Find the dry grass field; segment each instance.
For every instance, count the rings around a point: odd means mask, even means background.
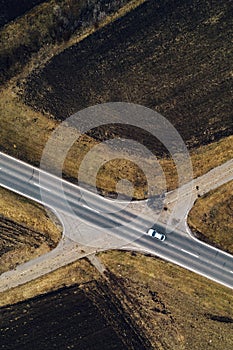
[[[232,218],[233,212],[233,180],[214,191],[212,191],[201,198],[198,199],[190,212],[188,219],[188,223],[193,232],[198,238],[216,246],[223,250],[233,254],[233,222]]]
[[[181,349],[204,350],[210,347],[215,350],[221,349],[223,345],[225,350],[231,350],[233,343],[233,311],[232,307],[233,299],[231,290],[188,271],[161,260],[139,254],[114,251],[99,254],[100,259],[109,268],[105,278],[101,277],[87,261],[81,260],[24,285],[13,289],[8,292],[2,293],[0,313],[4,314],[7,319],[11,320],[22,306],[28,310],[23,320],[30,324],[27,315],[33,319],[40,319],[40,309],[36,309],[37,302],[42,298],[31,299],[25,303],[6,307],[4,305],[14,303],[43,294],[45,306],[50,299],[49,292],[63,288],[64,297],[69,291],[68,287],[74,285],[77,294],[84,292],[88,299],[96,305],[101,315],[108,319],[109,324],[115,326],[119,334],[120,328],[113,316],[109,317],[113,308],[118,316],[123,312],[124,317],[129,316],[134,324],[134,330],[146,337],[144,345],[151,344],[146,349]],[[61,298],[61,290],[56,293],[60,302],[61,309],[65,306]],[[70,327],[69,318],[62,322],[63,328]],[[77,302],[73,302],[73,310],[80,307]],[[18,327],[22,328],[22,321],[18,320]],[[9,323],[5,322],[3,330],[5,335],[5,329]],[[16,326],[17,322],[11,321],[12,327]],[[54,301],[51,305],[56,304],[56,297]],[[27,341],[32,341],[29,336]]]
[[[0,188],[0,274],[8,270],[12,269],[17,265],[47,252],[56,247],[61,237],[61,226],[55,217],[53,223],[42,206],[2,188]]]
[[[233,301],[232,290],[223,287],[202,277],[166,262],[153,258],[143,256],[139,254],[134,255],[130,253],[116,252],[109,252],[101,255],[101,259],[115,276],[116,282],[112,286],[121,297],[122,302],[134,317],[141,328],[149,337],[155,349],[180,349],[205,350],[209,348],[216,349],[231,349],[233,344],[233,310],[232,305]]]

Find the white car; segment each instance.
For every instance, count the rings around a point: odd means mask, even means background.
[[[163,234],[156,231],[155,229],[151,228],[149,229],[148,229],[147,233],[148,235],[157,239],[163,241],[166,239],[166,236]]]

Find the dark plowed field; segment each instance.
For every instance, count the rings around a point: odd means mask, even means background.
[[[39,231],[28,227],[26,225],[17,223],[7,218],[0,214],[0,274],[8,270],[15,268],[17,265],[27,261],[34,257],[38,256],[45,253],[47,249],[48,250],[54,249],[58,243],[56,235],[52,238],[48,232]]]
[[[45,0],[0,0],[0,6],[1,10],[0,17],[0,27],[4,26],[4,25],[18,17],[22,15],[33,8],[35,6],[41,3],[47,1]]]
[[[231,101],[233,52],[232,47],[232,2],[220,0],[209,1],[203,0],[181,0],[177,1],[169,0],[150,0],[123,18],[108,26],[57,56],[40,71],[33,72],[26,83],[24,99],[27,103],[42,111],[50,111],[57,119],[62,120],[81,109],[98,103],[118,101],[127,101],[144,105],[158,111],[172,122],[178,130],[190,148],[216,140],[224,136],[231,134],[233,130]]]
[[[63,350],[67,349],[88,350],[109,350],[113,349],[120,350],[126,349],[145,350],[147,349],[134,331],[130,330],[130,326],[111,302],[107,302],[107,309],[89,296],[88,290],[90,287],[92,295],[100,293],[98,286],[94,283],[83,287],[83,290],[77,287],[73,287],[66,289],[11,306],[0,309],[1,319],[1,349],[24,350],[34,349],[37,350],[56,349]],[[111,320],[118,319],[120,329],[117,328],[117,323],[111,324]],[[119,333],[122,328],[125,334]],[[115,313],[112,317],[110,313]]]
[[[37,231],[30,229],[26,226],[17,224],[13,221],[3,217],[4,216],[0,215],[0,256],[8,251],[13,250],[25,245],[35,248],[38,248],[42,243],[46,242],[51,248],[51,249],[55,248],[56,244],[50,237],[49,234]]]

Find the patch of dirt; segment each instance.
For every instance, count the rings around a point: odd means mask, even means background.
[[[35,6],[41,3],[47,1],[45,0],[20,0],[20,2],[17,0],[1,0],[0,3],[1,8],[0,21],[0,27],[4,26],[4,25],[20,16],[21,16],[26,12],[30,10]]]
[[[78,348],[84,350],[94,349],[98,350],[121,349],[129,349],[142,350],[151,349],[144,344],[142,336],[139,330],[132,326],[130,318],[127,318],[120,305],[117,301],[117,297],[113,296],[104,283],[91,282],[80,287],[76,286],[65,288],[55,292],[11,306],[0,309],[1,319],[2,347],[9,349],[26,349],[30,348],[43,349],[67,349]]]
[[[210,314],[206,314],[205,316],[210,319],[214,321],[226,323],[233,323],[233,318],[229,317],[222,316]]]
[[[135,324],[135,328],[139,327],[141,331],[141,334],[146,334],[152,343],[151,348],[160,349],[162,344],[162,348],[167,349],[170,347],[174,349],[178,349],[182,338],[179,334],[181,333],[178,325],[176,325],[170,310],[168,308],[164,303],[162,294],[158,293],[150,288],[150,285],[144,283],[144,281],[134,281],[129,275],[128,277],[113,273],[112,270],[108,270],[106,274],[112,290],[115,296],[117,296],[123,306],[125,313],[131,316]],[[166,339],[161,339],[166,337]]]
[[[14,341],[14,334],[23,336],[17,338],[20,349],[26,349],[25,344],[37,343],[37,348],[52,346],[51,338],[56,346],[65,340],[67,345],[81,344],[85,350],[86,343],[89,347],[93,340],[92,334],[88,333],[85,339],[80,337],[91,324],[96,341],[96,350],[99,345],[99,333],[109,346],[118,349],[119,339],[124,345],[123,349],[206,350],[210,345],[213,350],[225,349],[231,350],[233,345],[232,306],[233,302],[231,290],[172,264],[158,259],[136,253],[113,251],[100,254],[99,258],[108,268],[105,281],[89,263],[85,258],[55,271],[50,274],[1,294],[1,300],[7,299],[7,304],[14,302],[12,306],[2,307],[0,313],[5,317],[1,327],[4,342]],[[16,302],[51,290],[55,292],[17,304]],[[63,287],[79,283],[71,288]],[[112,334],[112,342],[109,341],[109,334]],[[37,338],[32,329],[36,329]]]
[[[175,1],[157,1],[149,0],[124,17],[96,32],[81,42],[53,58],[43,69],[34,71],[28,78],[26,84],[21,86],[24,90],[23,98],[30,106],[53,115],[56,119],[61,120],[84,108],[98,103],[118,101],[126,101],[141,104],[156,110],[165,116],[177,129],[187,144],[191,148],[217,140],[232,133],[231,102],[232,68],[231,46],[232,22],[229,2],[209,1]],[[161,145],[152,140],[150,145],[146,136],[139,134],[138,139],[147,140],[147,146],[162,153]],[[121,128],[110,128],[108,138],[122,133]],[[96,138],[102,139],[104,131],[99,129],[89,133]]]
[[[45,60],[54,55],[56,48],[60,45],[64,48],[69,41],[72,35],[77,37],[86,33],[92,32],[103,25],[107,18],[116,15],[117,18],[117,12],[128,11],[136,6],[144,0],[133,0],[129,2],[125,0],[112,1],[106,0],[89,0],[88,2],[83,0],[64,0],[34,1],[39,6],[33,7],[33,1],[28,2],[26,7],[24,0],[19,3],[21,7],[9,8],[13,0],[10,0],[8,5],[4,6],[6,13],[3,12],[3,22],[5,17],[11,18],[13,16],[23,12],[31,7],[31,11],[27,12],[21,17],[16,19],[4,27],[0,31],[0,40],[1,44],[0,55],[1,70],[0,71],[0,81],[5,82],[17,74],[22,72],[31,59],[36,59],[35,65],[38,66],[38,61]],[[38,52],[40,52],[40,58],[36,57]]]
[[[205,350],[210,347],[215,350],[224,349],[231,350],[233,345],[233,325],[232,321],[233,315],[233,301],[232,290],[215,283],[205,278],[172,264],[153,257],[147,257],[137,253],[130,253],[113,251],[100,254],[100,258],[108,268],[112,277],[111,282],[111,287],[120,298],[124,307],[132,316],[137,324],[148,336],[152,344],[152,349],[180,350],[184,349]]]

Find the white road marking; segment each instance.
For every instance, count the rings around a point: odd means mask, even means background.
[[[169,244],[169,246],[176,248],[178,248],[173,244]]]
[[[167,258],[165,254],[161,254],[161,253],[157,255],[167,260],[184,267],[208,278],[231,288],[233,288],[231,284],[224,283],[224,282],[223,278],[219,280],[219,278],[213,278],[213,276],[202,272],[199,268],[195,268],[188,266],[188,264],[181,263],[176,261],[176,259]],[[52,259],[51,264],[50,271],[54,269],[55,266],[59,266],[59,257],[57,257]],[[179,248],[178,249],[182,250],[186,253],[194,256],[195,257],[200,258],[200,255],[197,256],[197,255],[183,249]],[[196,240],[200,244],[207,246],[208,249],[213,249],[217,250],[217,249],[207,245],[202,242],[201,242],[196,239]],[[43,204],[43,202],[39,201],[39,200],[27,195],[26,197],[31,198],[31,199]],[[229,254],[221,251],[221,254],[224,254],[232,258],[232,255]],[[49,269],[50,268],[46,265],[48,261],[43,261],[43,265]],[[233,163],[233,160],[224,164],[224,166]],[[13,282],[14,284],[15,282],[15,277],[13,274],[13,277],[10,277]],[[225,178],[218,183],[220,183],[224,181],[228,181],[228,178],[224,177]],[[22,280],[25,279],[29,279],[31,278],[27,278],[27,274],[22,277]],[[17,190],[14,191],[25,196],[25,194]],[[2,186],[11,190],[10,186],[2,185]],[[37,271],[33,272],[32,277],[37,275]],[[229,270],[229,266],[228,268],[228,272],[232,274],[233,274],[233,270]],[[86,206],[86,207],[90,210],[96,211],[90,207]],[[223,166],[219,166],[221,167],[217,167],[221,170],[222,173]],[[203,177],[203,181],[206,181],[205,179],[208,179],[208,177]],[[48,180],[51,176],[57,179],[55,176],[49,175]],[[55,209],[51,207],[52,211],[53,209],[56,214],[57,212]],[[212,184],[216,187],[216,181]],[[36,170],[40,173],[42,171],[39,169]],[[69,253],[70,257],[72,257],[72,253]],[[10,158],[14,161],[16,161],[11,157],[7,157]],[[70,184],[70,186],[77,187],[74,185]],[[31,168],[31,166],[27,165],[28,168]],[[61,183],[66,182],[63,180],[59,180],[63,182]],[[85,190],[85,191],[89,194],[88,190]],[[9,277],[4,277],[8,280]],[[200,187],[202,183],[203,182],[200,182]],[[3,167],[3,173],[4,171],[4,165]],[[46,271],[42,271],[44,275],[44,273]],[[227,271],[226,268],[225,266],[225,271]],[[18,284],[22,284],[22,281],[21,282]],[[0,158],[1,156],[1,151],[0,153]],[[36,185],[38,186],[38,181]],[[9,285],[4,285],[8,286],[9,289]],[[66,259],[67,261],[70,259]],[[46,174],[46,172],[43,173]],[[204,186],[204,182],[203,183]]]
[[[51,190],[35,182],[33,182],[34,185],[38,187],[48,191],[51,192]]]
[[[81,205],[86,208],[87,208],[92,211],[94,211],[98,213],[100,212],[98,211],[96,209],[92,209],[94,208],[88,206],[84,204]]]
[[[195,257],[199,258],[199,256],[184,249],[182,249],[180,250]]]

